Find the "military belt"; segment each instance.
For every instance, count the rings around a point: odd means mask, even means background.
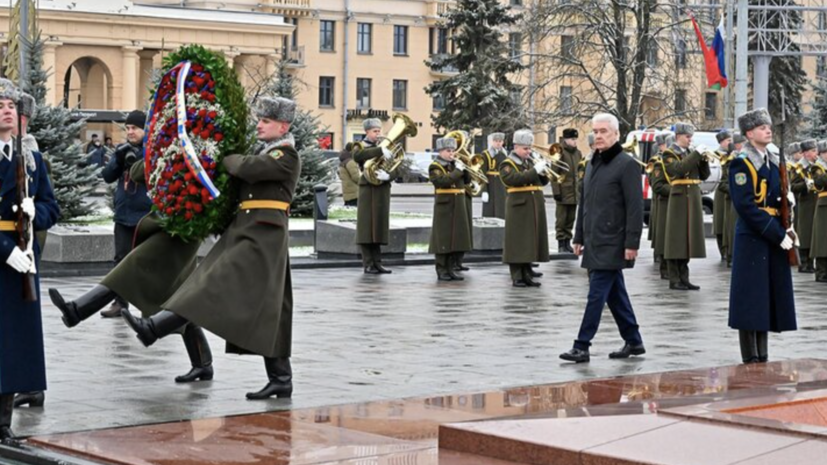
[[[0,221],[0,231],[15,231],[16,229],[16,222],[14,221]]]
[[[771,216],[776,217],[780,215],[780,213],[778,209],[770,207],[759,207],[759,209],[767,213]]]
[[[531,192],[534,191],[542,191],[543,189],[542,187],[536,186],[526,186],[522,187],[513,187],[507,188],[507,193]]]
[[[438,195],[443,194],[457,195],[466,193],[465,192],[465,190],[456,188],[457,189],[436,189],[434,193]]]
[[[678,179],[672,181],[671,185],[697,185],[701,184],[701,181],[696,179]]]
[[[819,199],[820,198],[827,197],[827,192],[822,192],[818,194]]]
[[[489,171],[485,174],[492,176],[499,176],[500,174],[500,172],[498,171]]]
[[[289,210],[290,204],[287,202],[271,200],[249,200],[241,202],[240,207],[241,210],[264,209],[268,209],[281,210],[285,211]]]

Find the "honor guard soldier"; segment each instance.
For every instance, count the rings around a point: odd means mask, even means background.
[[[690,123],[677,123],[675,127],[675,142],[664,154],[663,158],[666,178],[670,185],[670,195],[667,210],[666,239],[664,257],[667,262],[669,272],[670,290],[698,290],[701,288],[689,282],[689,270],[688,265],[691,258],[706,258],[702,203],[700,183],[710,175],[709,163],[699,151],[689,149],[695,129]]]
[[[397,174],[378,170],[377,177],[381,182],[378,186],[367,181],[364,171],[365,162],[382,157],[390,160],[393,156],[390,150],[378,146],[381,135],[381,120],[374,118],[364,120],[365,138],[360,142],[354,143],[352,155],[363,172],[359,182],[359,200],[357,208],[357,243],[361,248],[364,271],[367,274],[388,274],[393,272],[382,265],[381,252],[381,246],[390,243],[390,228],[389,224],[391,192],[391,181]]]
[[[794,169],[795,173],[791,177],[791,190],[796,196],[796,209],[795,228],[798,233],[800,260],[799,273],[815,273],[810,249],[813,241],[813,224],[818,200],[818,196],[812,176],[812,167],[816,164],[818,157],[818,145],[816,139],[809,139],[800,142],[802,157]]]
[[[663,157],[666,148],[667,135],[660,134],[656,136],[656,141],[659,147],[659,153],[650,160],[652,167],[650,174],[650,186],[653,194],[650,221],[650,227],[653,231],[653,247],[655,259],[659,264],[660,277],[665,280],[669,280],[667,261],[663,258],[666,241],[666,230],[670,185],[667,180]]]
[[[472,249],[471,232],[467,221],[466,184],[472,181],[462,161],[453,158],[456,147],[456,139],[449,137],[437,139],[436,148],[439,157],[429,166],[429,178],[435,188],[435,201],[429,253],[435,254],[436,270],[439,281],[463,281],[463,277],[455,273],[456,265],[464,253]]]
[[[780,215],[782,189],[778,155],[766,149],[772,141],[771,118],[764,108],[745,113],[737,119],[742,134],[749,140],[729,165],[730,194],[738,216],[737,227],[737,240],[734,244],[733,262],[729,303],[729,327],[738,330],[743,363],[768,362],[768,333],[796,330],[794,294],[788,254],[794,243],[794,231],[784,229]]]
[[[507,190],[505,235],[503,255],[503,262],[509,264],[513,287],[539,287],[540,283],[532,280],[538,274],[531,269],[531,262],[549,262],[548,231],[543,187],[549,183],[547,171],[549,167],[545,160],[534,161],[531,156],[534,137],[530,130],[518,130],[513,135],[514,150],[500,167],[501,178]]]
[[[488,182],[482,194],[483,210],[483,217],[492,217],[504,219],[505,215],[506,191],[500,177],[499,169],[509,154],[504,148],[505,134],[500,132],[496,132],[491,134],[488,139],[488,148],[483,151],[483,163],[482,170],[488,178]]]
[[[721,180],[715,190],[713,208],[713,229],[721,259],[726,261],[726,251],[724,247],[723,239],[725,227],[725,214],[728,209],[728,205],[724,198],[726,194],[726,188],[721,188],[725,183],[726,176],[723,172],[724,168],[724,160],[730,153],[730,147],[732,140],[732,133],[728,130],[721,130],[716,135],[716,139],[719,145],[715,152],[721,162],[722,168]]]
[[[559,176],[551,180],[553,196],[556,203],[556,238],[558,242],[558,252],[564,252],[573,253],[571,242],[579,197],[579,181],[578,177],[556,166],[552,168]],[[562,151],[560,155],[560,161],[568,166],[570,170],[574,170],[584,158],[577,147],[578,130],[571,128],[566,128],[562,134]]]
[[[812,181],[817,197],[817,205],[814,216],[813,223],[812,240],[810,256],[815,259],[815,277],[817,282],[823,283],[827,283],[827,141],[820,141],[818,144],[819,156],[815,163],[810,169],[812,176]]]
[[[227,352],[238,354],[257,354],[263,356],[268,382],[260,391],[247,393],[249,400],[267,399],[273,396],[290,398],[293,390],[291,365],[293,300],[289,256],[289,210],[301,170],[301,163],[293,135],[289,131],[296,112],[296,104],[287,98],[261,98],[256,102],[257,132],[258,141],[251,155],[227,155],[222,162],[229,175],[239,180],[240,205],[236,215],[213,248],[183,285],[162,306],[163,310],[149,318],[137,318],[127,311],[123,311],[124,318],[146,347],[191,322],[207,329],[227,341]]]
[[[21,122],[17,109],[22,94],[10,80],[0,79],[0,257],[2,261],[0,268],[0,315],[0,338],[3,342],[3,348],[0,352],[0,440],[4,441],[15,438],[11,428],[14,398],[16,393],[37,393],[46,389],[46,377],[38,270],[40,250],[33,233],[49,229],[56,223],[60,215],[43,157],[38,151],[31,151],[12,135]]]

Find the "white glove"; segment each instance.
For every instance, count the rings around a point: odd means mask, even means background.
[[[483,192],[481,195],[482,202],[484,203],[488,203],[489,199],[489,196],[487,192]]]
[[[6,260],[6,263],[16,271],[20,273],[28,273],[33,266],[33,263],[30,257],[23,251],[17,247],[14,247],[11,253]]]
[[[542,161],[537,162],[534,167],[535,171],[541,175],[545,173],[548,167],[548,163],[544,160],[540,160]]]
[[[809,190],[813,190],[814,188],[814,180],[808,178],[805,182],[806,182],[806,185]]]
[[[32,221],[35,217],[36,211],[33,198],[24,198],[21,203],[21,207],[25,215]]]
[[[795,232],[794,227],[791,226],[787,231],[787,232],[792,234],[794,238],[794,246],[799,247],[800,247],[800,243],[798,234]]]
[[[792,192],[788,192],[787,197],[787,198],[789,205],[790,208],[794,208],[796,204],[795,196]]]
[[[381,181],[387,181],[391,180],[389,175],[386,171],[382,170],[378,170],[376,173],[376,177]]]
[[[785,236],[780,245],[782,249],[787,251],[792,249],[794,245],[794,241],[793,240],[790,236],[785,234]]]
[[[393,154],[388,148],[384,147],[382,147],[382,150],[384,158],[389,161],[393,158]]]
[[[467,167],[461,160],[457,159],[456,161],[455,159],[455,167],[460,170],[466,170],[467,168]]]

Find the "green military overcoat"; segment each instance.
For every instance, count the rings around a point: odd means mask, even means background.
[[[561,154],[561,161],[568,166],[568,171],[556,166],[553,168],[554,172],[561,176],[562,183],[555,179],[551,179],[552,192],[555,197],[559,196],[560,200],[554,199],[558,204],[575,206],[578,204],[580,192],[579,185],[579,180],[576,172],[580,162],[583,158],[581,152],[576,148],[568,147],[564,147]]]
[[[667,180],[670,184],[670,192],[667,213],[664,255],[664,259],[681,259],[706,258],[703,212],[700,182],[710,176],[709,164],[698,151],[693,150],[686,153],[674,145],[664,152],[663,158]],[[683,180],[689,180],[698,183],[690,184],[682,184]]]
[[[731,256],[734,249],[734,237],[737,214],[730,196],[729,187],[729,164],[735,156],[731,155],[728,157],[722,157],[721,168],[721,179],[716,189],[716,194],[721,191],[722,195],[721,200],[721,208],[723,211],[723,228],[722,233],[723,237],[722,244],[727,254]],[[718,211],[718,200],[715,200],[715,211]]]
[[[470,182],[470,177],[466,171],[456,169],[453,162],[448,162],[438,157],[429,167],[429,179],[436,189],[429,253],[436,254],[446,254],[456,252],[464,252],[472,250],[472,239],[470,227],[468,220],[468,197],[465,193],[466,182]],[[439,192],[443,190],[452,190],[458,192]]]
[[[289,262],[288,235],[288,211],[276,209],[239,209],[234,219],[199,267],[163,307],[224,338],[228,343],[228,352],[253,353],[269,357],[290,357],[292,330],[292,288]],[[223,163],[229,173],[240,180],[240,200],[278,201],[290,204],[299,178],[301,162],[293,144],[292,135],[267,145],[259,144],[253,156],[232,155],[224,158]]]
[[[505,215],[506,191],[501,179],[500,174],[498,170],[507,157],[506,151],[503,149],[498,150],[493,156],[488,149],[482,151],[483,162],[482,171],[487,174],[488,182],[485,191],[489,195],[488,202],[483,204],[483,217],[494,217],[504,219]]]
[[[812,241],[810,251],[810,257],[817,258],[827,258],[827,164],[820,160],[811,169],[815,186],[819,193],[817,194],[817,203],[813,220]]]
[[[383,155],[382,148],[366,140],[353,145],[353,159],[359,164],[362,174],[359,180],[359,192],[357,210],[357,227],[356,244],[379,244],[386,245],[390,242],[389,220],[390,214],[391,184],[396,175],[396,171],[389,172],[390,180],[383,182],[379,185],[372,185],[366,178],[364,172],[364,165],[368,160],[381,158]]]
[[[507,189],[535,187],[540,189],[522,192],[511,192],[507,194],[506,205],[506,219],[503,258],[503,263],[514,264],[525,264],[535,262],[549,262],[548,229],[544,196],[542,188],[550,182],[547,177],[539,175],[533,167],[534,163],[528,160],[523,160],[513,152],[500,167],[501,178]]]
[[[819,195],[808,187],[806,181],[812,177],[813,165],[808,164],[807,166],[800,169],[796,169],[794,174],[791,178],[791,190],[795,195],[797,199],[797,203],[795,223],[795,229],[798,234],[801,249],[810,249],[813,241],[813,231],[814,219]]]
[[[195,269],[200,241],[192,241],[186,242],[177,237],[172,236],[162,229],[159,216],[154,212],[147,215],[138,223],[131,252],[103,279],[101,283],[141,311],[143,317],[148,317],[160,311],[163,303],[172,296]],[[144,163],[140,160],[130,168],[130,178],[137,183],[145,182]]]
[[[650,221],[654,226],[653,250],[656,256],[663,256],[666,242],[666,227],[668,211],[669,198],[671,187],[667,181],[665,168],[663,163],[662,158],[658,157],[653,165],[650,184],[652,189],[653,196],[652,200],[653,204],[652,210],[657,212],[654,219],[654,223]]]
[[[722,164],[722,175],[714,194],[713,201],[713,231],[716,236],[723,236],[725,230],[726,212],[728,210],[728,206],[724,199],[725,193],[721,188],[722,184],[729,184],[724,182],[726,176],[723,172],[724,168]],[[716,151],[722,161],[726,157],[726,153],[719,150]]]

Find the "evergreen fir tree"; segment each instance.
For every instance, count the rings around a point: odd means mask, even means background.
[[[333,179],[333,174],[329,168],[324,162],[324,156],[317,142],[325,131],[318,117],[303,109],[298,109],[290,130],[295,140],[295,145],[301,160],[301,171],[298,183],[291,206],[291,215],[299,217],[311,217],[313,213],[315,192],[314,186],[320,184],[329,185]],[[287,72],[286,61],[282,60],[278,65],[276,74],[269,77],[268,82],[261,86],[258,96],[282,97],[295,100],[299,84],[295,78]],[[328,202],[332,199],[333,193],[328,190]]]
[[[61,106],[45,106],[45,99],[47,91],[46,84],[48,73],[53,70],[43,70],[43,40],[38,32],[29,51],[29,72],[23,89],[37,100],[37,109],[29,124],[29,133],[37,140],[40,150],[50,167],[50,176],[56,199],[61,209],[61,221],[68,221],[74,218],[91,215],[94,211],[93,207],[84,199],[94,191],[101,181],[98,175],[98,168],[91,166],[84,166],[86,157],[78,141],[84,121],[72,121],[69,110]]]
[[[787,142],[796,138],[803,111],[802,104],[802,97],[807,81],[807,77],[802,67],[800,56],[776,56],[771,59],[769,74],[769,83],[768,110],[774,122],[774,138],[778,144],[781,139],[781,124],[783,114],[785,134]],[[780,30],[776,32],[768,32],[762,33],[768,42],[777,46],[781,44],[788,44],[787,49],[791,52],[799,52],[800,48],[793,37],[789,37],[794,33],[782,29],[796,29],[802,27],[803,21],[799,11],[792,9],[785,10],[771,14],[763,26],[770,30]],[[749,0],[750,6],[774,6],[793,7],[797,6],[796,2],[791,0]],[[758,50],[759,45],[757,34],[750,37],[749,50]],[[761,11],[751,11],[749,15],[754,16],[765,14]],[[757,19],[750,19],[751,23],[760,23]],[[784,97],[784,107],[782,110],[782,90]]]
[[[454,32],[452,39],[457,54],[435,55],[432,60],[425,62],[434,71],[450,69],[457,71],[456,75],[430,84],[425,89],[427,93],[444,101],[444,109],[432,117],[432,124],[438,129],[460,129],[470,131],[480,129],[486,134],[496,131],[512,132],[525,126],[524,114],[519,103],[512,100],[512,96],[521,89],[513,83],[515,75],[526,67],[518,60],[512,58],[502,32],[517,24],[520,18],[511,14],[508,7],[497,0],[457,0],[456,5],[443,16],[440,27]]]
[[[811,86],[813,90],[812,110],[805,116],[805,130],[806,138],[813,138],[820,140],[827,138],[827,81],[824,77],[818,76]]]

